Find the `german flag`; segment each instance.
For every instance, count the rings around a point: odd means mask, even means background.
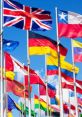
[[[32,55],[39,55],[50,54],[55,57],[58,58],[57,46],[57,42],[54,40],[47,37],[43,36],[42,35],[31,32],[29,32],[29,54]],[[60,51],[60,56],[63,60],[64,59],[67,53],[67,49],[63,46],[61,44],[59,45]]]

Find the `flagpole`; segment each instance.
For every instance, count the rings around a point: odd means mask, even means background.
[[[4,117],[7,117],[8,105],[8,99],[6,89],[7,84],[6,73],[6,68],[5,70],[6,66],[5,68],[6,62],[5,58],[6,59],[4,56],[4,75],[5,73],[3,82],[4,84],[3,83],[4,90],[3,88],[4,92],[4,99],[6,107],[5,108]]]
[[[70,114],[71,109],[70,98],[70,90],[68,88],[69,97],[68,101],[69,105],[69,116],[71,113]]]
[[[34,113],[35,111],[35,106],[34,97],[34,93],[33,95],[33,99],[34,109]],[[36,117],[36,114],[33,116]]]
[[[61,70],[60,57],[60,52],[59,45],[60,41],[58,35],[58,24],[57,11],[57,7],[55,8],[56,14],[56,29],[57,39],[57,43],[58,57],[58,68],[59,82],[59,90],[60,104],[60,117],[64,117],[63,110],[63,100],[62,87],[62,83],[61,74]]]
[[[40,105],[40,98],[39,87],[39,83],[38,85],[38,89],[39,101],[39,117],[41,117]]]
[[[74,52],[73,47],[72,40],[71,38],[71,43],[72,53],[72,57],[73,69],[73,73],[74,83],[74,87],[75,99],[76,112],[76,117],[78,117],[78,110],[77,97],[76,84],[75,71],[74,64],[75,66],[74,59]]]
[[[24,81],[24,117],[26,117],[26,111],[25,113],[26,103],[26,89],[25,82],[25,78]]]
[[[46,98],[47,110],[47,117],[49,117],[48,106],[48,85],[47,72],[47,64],[46,66],[47,55],[45,53],[45,77],[46,89]]]
[[[27,57],[28,69],[28,96],[29,108],[29,117],[31,117],[31,97],[30,84],[30,61],[29,48],[29,32],[27,30],[27,46],[28,44],[27,51]]]
[[[3,36],[4,35],[0,35],[1,43],[1,58],[0,62],[1,66],[1,93],[0,91],[1,95],[0,94],[1,98],[1,109],[0,110],[1,110],[0,114],[1,112],[1,117],[4,117],[3,108],[3,55],[2,48],[3,42],[2,44]],[[0,4],[1,3],[0,11],[1,9],[1,14],[0,19],[1,17],[0,29],[0,33],[4,32],[3,31],[3,0],[1,0]]]

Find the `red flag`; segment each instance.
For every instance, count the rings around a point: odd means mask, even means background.
[[[74,85],[68,84],[66,82],[62,82],[62,88],[66,88],[70,89],[74,91]],[[78,94],[79,93],[82,94],[82,89],[80,87],[76,86],[76,90]]]
[[[20,97],[28,97],[28,87],[26,87],[26,89],[24,88],[24,85],[22,83],[19,83],[18,81],[14,80],[12,82],[11,80],[6,80],[7,81],[7,90],[8,92],[11,92]],[[30,87],[32,91],[32,87]],[[26,93],[24,94],[24,93]],[[25,96],[24,96],[25,95]]]
[[[60,10],[58,12],[58,29],[59,37],[64,37],[73,38],[82,37],[82,15],[72,12],[68,11],[64,11]]]
[[[33,73],[30,73],[30,84],[41,84],[42,85],[45,86],[44,82],[41,80],[41,78],[33,71]],[[28,85],[28,76],[27,75],[25,75],[25,85],[27,86]],[[34,73],[34,74],[33,74]]]
[[[4,54],[5,58],[5,67],[6,71],[13,71],[14,69],[14,67],[12,59],[10,55],[11,54],[9,54],[5,52]]]

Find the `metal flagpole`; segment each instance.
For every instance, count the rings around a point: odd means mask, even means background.
[[[59,43],[60,43],[58,35],[58,23],[57,12],[57,8],[55,8],[56,14],[56,29],[57,39],[57,43],[58,57],[58,68],[59,82],[59,90],[60,104],[60,117],[63,117],[64,116],[63,111],[63,100],[62,87],[62,82],[61,75],[61,71],[60,58],[60,54]]]
[[[34,113],[35,111],[35,106],[34,97],[34,93],[33,95],[33,99],[34,109]],[[33,116],[36,117],[36,114]]]
[[[39,87],[39,83],[38,85],[38,89],[39,101],[39,117],[41,117],[40,105],[40,98]]]
[[[71,109],[70,97],[70,90],[68,88],[69,97],[68,101],[69,105],[69,115],[72,114],[70,113]]]
[[[25,82],[25,78],[24,81],[24,117],[26,117],[26,110],[25,112],[26,106],[26,89]]]
[[[1,95],[0,94],[1,97],[1,109],[0,110],[1,110],[0,114],[1,112],[1,117],[4,117],[3,108],[3,58],[2,45],[3,45],[2,41],[3,35],[0,35],[0,38],[1,42],[0,40],[1,44],[1,49],[0,47],[1,51],[1,56],[0,54],[1,58],[0,62],[1,66],[1,93],[0,91]],[[1,0],[0,4],[1,2],[0,11],[1,11],[0,14],[1,23],[0,24],[0,33],[4,32],[3,31],[3,0]]]
[[[27,52],[27,57],[28,69],[28,96],[29,108],[29,117],[31,117],[31,97],[30,84],[30,61],[29,48],[29,32],[27,30],[27,45],[28,43]]]
[[[7,117],[8,105],[8,96],[6,90],[7,83],[6,80],[7,80],[6,77],[6,69],[5,68],[6,62],[5,58],[6,59],[4,56],[4,73],[5,73],[4,77],[5,79],[3,81],[4,85],[3,83],[4,96],[4,101],[6,106],[5,107],[4,117]]]
[[[75,71],[74,64],[75,66],[74,59],[74,54],[73,47],[72,40],[71,38],[71,42],[72,54],[72,58],[73,68],[73,72],[74,84],[74,89],[75,97],[76,109],[76,117],[80,117],[78,115],[78,110],[77,97],[76,84]]]
[[[49,104],[48,101],[48,86],[47,82],[48,84],[47,73],[47,64],[46,66],[47,55],[45,53],[45,77],[46,89],[46,98],[47,110],[47,117],[49,117],[48,104]]]

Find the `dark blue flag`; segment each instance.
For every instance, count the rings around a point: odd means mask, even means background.
[[[19,44],[19,42],[17,41],[7,40],[3,39],[3,51],[6,52],[10,52],[14,50]]]

